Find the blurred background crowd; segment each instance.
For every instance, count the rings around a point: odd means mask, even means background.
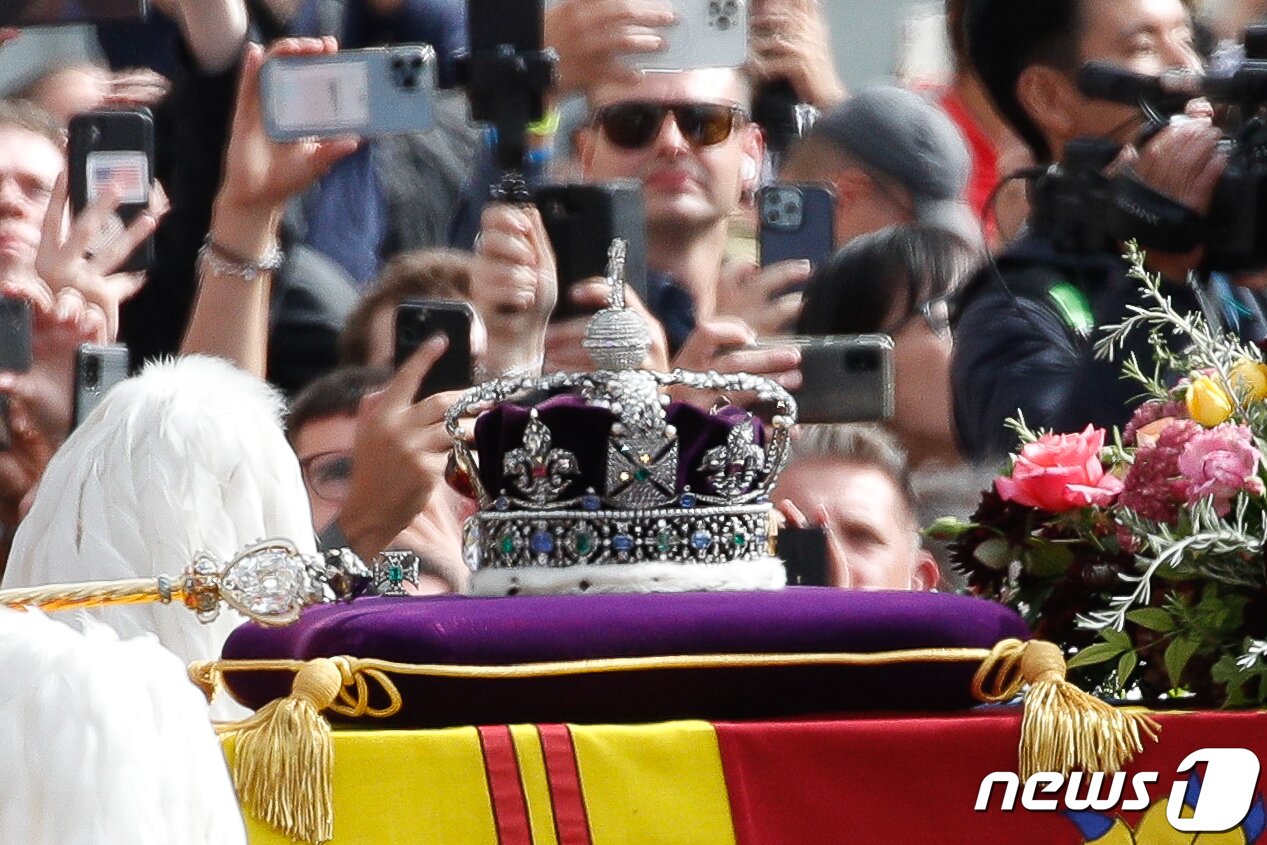
[[[938,548],[918,533],[937,514],[967,514],[1016,437],[1004,422],[1022,409],[1031,426],[1064,430],[1126,422],[1129,392],[1090,352],[1095,331],[1128,305],[1118,237],[1070,247],[1046,230],[1015,173],[1038,174],[1084,134],[1119,140],[1115,163],[1177,205],[1203,214],[1226,162],[1215,123],[1197,106],[1145,136],[1138,108],[1099,102],[1078,93],[1074,72],[1095,58],[1144,74],[1200,69],[1267,11],[1267,3],[1164,0],[947,0],[944,6],[809,0],[749,0],[741,33],[743,65],[727,60],[724,17],[742,4],[712,0],[546,0],[540,33],[557,58],[540,120],[522,121],[522,138],[508,138],[512,80],[494,80],[496,131],[470,117],[473,66],[457,58],[516,15],[463,0],[155,0],[144,19],[33,27],[27,21],[93,16],[90,3],[34,2],[5,15],[0,47],[0,293],[13,315],[29,314],[29,359],[0,367],[6,430],[0,460],[0,571],[50,460],[69,436],[86,389],[83,345],[127,345],[125,372],[167,355],[214,354],[271,383],[287,398],[286,430],[307,490],[315,535],[371,558],[385,549],[409,549],[421,559],[428,591],[461,591],[469,574],[461,553],[461,522],[474,506],[444,481],[449,443],[442,419],[456,392],[419,390],[456,339],[401,346],[401,306],[421,299],[470,316],[468,378],[589,369],[581,341],[589,314],[607,305],[608,287],[593,273],[578,279],[547,194],[553,185],[621,186],[633,191],[641,251],[631,304],[649,321],[655,343],[644,366],[765,374],[797,394],[813,421],[802,425],[775,499],[789,526],[819,530],[826,556],[822,580],[840,587],[935,589],[952,579]],[[285,141],[277,125],[321,118],[329,77],[268,78],[268,63],[314,68],[340,51],[419,44],[427,96],[426,131],[319,132]],[[1185,280],[1201,275],[1184,307],[1222,309],[1250,340],[1264,324],[1253,272],[1208,278],[1195,251],[1177,249],[1155,265],[1186,296]],[[138,113],[152,116],[153,147],[138,176],[101,141],[100,116]],[[536,203],[506,190],[507,149]],[[367,82],[366,99],[400,95],[396,77]],[[781,227],[769,212],[790,196],[798,221]],[[569,222],[583,237],[605,230],[598,219]],[[84,157],[75,156],[76,126],[88,134]],[[363,123],[387,117],[362,101]],[[17,322],[1,327],[16,343],[26,330]]]

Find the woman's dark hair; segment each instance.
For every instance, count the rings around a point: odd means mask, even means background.
[[[797,328],[797,334],[826,335],[883,332],[894,328],[894,321],[917,313],[920,304],[950,294],[961,279],[976,266],[980,257],[978,251],[958,236],[943,229],[917,224],[886,228],[854,239],[815,272],[808,283]]]

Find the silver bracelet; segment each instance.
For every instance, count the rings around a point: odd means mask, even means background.
[[[209,234],[198,253],[198,260],[201,266],[212,273],[241,279],[246,282],[253,282],[264,274],[273,272],[280,268],[284,261],[284,254],[276,242],[270,245],[258,260],[250,261],[218,245]]]
[[[474,379],[477,384],[497,378],[515,378],[529,376],[540,376],[544,361],[539,360],[533,363],[516,367],[503,371],[493,371],[479,364],[474,367]]]

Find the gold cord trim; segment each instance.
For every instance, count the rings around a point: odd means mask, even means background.
[[[528,678],[670,669],[683,669],[828,665],[883,665],[903,663],[972,663],[987,659],[992,654],[988,649],[968,648],[930,648],[868,653],[801,653],[682,655],[662,657],[613,658],[506,665],[417,664],[372,659],[341,657],[351,670],[340,698],[346,706],[358,710],[354,715],[376,715],[364,702],[364,690],[357,678],[368,675],[387,687],[386,673],[405,675],[477,679]],[[246,671],[299,671],[308,661],[292,659],[267,660],[218,660],[210,664],[218,674]],[[353,700],[346,690],[347,685],[356,685],[357,697]]]

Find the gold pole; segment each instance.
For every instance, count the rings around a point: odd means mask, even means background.
[[[184,589],[178,584],[164,578],[145,578],[113,581],[85,582],[70,584],[56,584],[37,587],[0,590],[0,605],[19,609],[34,608],[47,612],[53,612],[94,607],[158,603],[167,603],[174,600],[184,604]]]

